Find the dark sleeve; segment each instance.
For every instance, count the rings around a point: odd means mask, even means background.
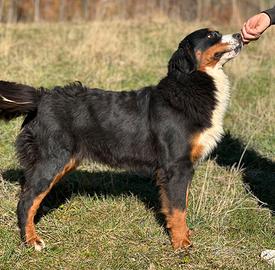
[[[271,21],[271,25],[274,24],[275,24],[275,5],[273,8],[263,11],[263,13],[265,13],[269,16]]]

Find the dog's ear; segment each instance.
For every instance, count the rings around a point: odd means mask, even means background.
[[[188,40],[184,40],[180,43],[179,47],[175,53],[174,51],[174,53],[169,61],[168,66],[168,74],[175,72],[178,74],[190,74],[196,70],[196,66],[197,66],[195,54],[193,49]]]

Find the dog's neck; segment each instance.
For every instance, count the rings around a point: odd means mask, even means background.
[[[227,76],[224,72],[222,68],[215,67],[213,68],[208,68],[210,67],[206,68],[206,73],[212,77],[214,81],[214,83],[216,87],[216,91],[215,95],[217,100],[217,105],[213,113],[213,115],[212,120],[216,122],[219,121],[219,122],[224,120],[223,119],[225,113],[228,106],[230,95],[230,85],[229,80]]]
[[[203,159],[208,156],[209,153],[214,149],[217,144],[221,139],[223,134],[223,120],[226,110],[228,106],[230,95],[230,86],[229,81],[227,76],[221,68],[207,68],[205,72],[213,78],[216,89],[215,95],[216,101],[216,105],[214,111],[213,109],[211,120],[212,126],[204,131],[201,135],[200,140],[200,144],[204,146],[204,151],[203,156],[200,158]]]

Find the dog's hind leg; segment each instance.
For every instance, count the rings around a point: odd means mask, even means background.
[[[59,159],[57,157],[40,162],[34,166],[33,170],[22,189],[17,209],[18,223],[20,230],[21,237],[26,244],[30,246],[34,246],[35,249],[39,251],[43,249],[45,245],[43,241],[37,234],[35,228],[34,222],[34,218],[41,203],[46,196],[50,191],[55,184],[66,174],[76,168],[77,164],[76,159],[70,158],[68,154],[64,156],[64,151]]]

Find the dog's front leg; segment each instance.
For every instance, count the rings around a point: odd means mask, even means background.
[[[193,174],[193,169],[192,164],[189,160],[181,161],[176,162],[167,169],[159,169],[157,175],[157,183],[160,188],[160,195],[162,207],[162,211],[165,216],[166,220],[166,225],[170,232],[172,245],[174,249],[179,249],[183,248],[185,249],[191,246],[190,235],[190,231],[188,228],[186,221],[187,210],[188,194],[188,188],[191,182]]]

